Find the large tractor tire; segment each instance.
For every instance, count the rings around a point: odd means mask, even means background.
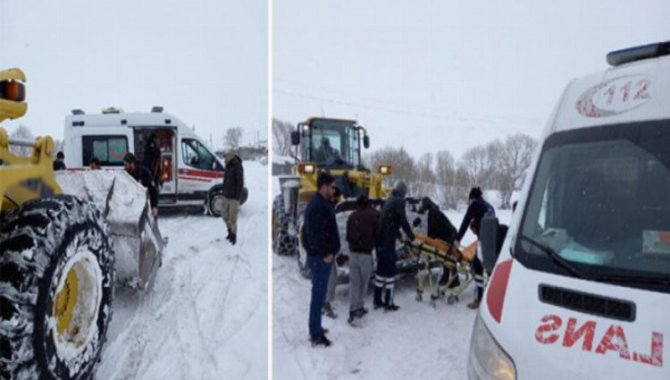
[[[111,304],[114,292],[114,258],[108,236],[108,228],[97,208],[72,196],[65,195],[30,201],[5,216],[0,222],[0,379],[90,379],[100,355],[112,314]]]
[[[273,211],[272,228],[273,248],[275,252],[280,255],[292,255],[296,253],[298,248],[298,242],[296,237],[289,234],[289,218],[285,211],[283,197],[280,195],[275,198],[273,205]]]

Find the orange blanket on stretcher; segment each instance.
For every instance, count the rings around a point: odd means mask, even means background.
[[[429,245],[454,257],[458,260],[464,259],[467,262],[472,262],[475,256],[478,242],[476,241],[461,250],[457,248],[442,240],[438,239],[431,238],[425,235],[419,234],[415,234],[416,240],[424,244]]]

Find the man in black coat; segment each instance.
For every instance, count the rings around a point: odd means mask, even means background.
[[[144,151],[144,160],[143,164],[149,170],[157,185],[160,181],[160,168],[161,152],[158,144],[156,140],[156,134],[152,132],[146,141]]]
[[[372,270],[372,251],[377,245],[377,234],[379,227],[379,212],[370,206],[369,198],[365,195],[360,195],[357,200],[358,209],[349,216],[347,221],[346,236],[350,251],[349,267],[350,271],[350,302],[349,323],[353,323],[355,318],[360,318],[368,312],[364,305],[364,300],[368,289],[368,285]]]
[[[61,151],[59,151],[56,156],[56,160],[53,161],[53,169],[54,171],[65,170],[67,169],[65,164],[64,161],[64,153]]]
[[[478,187],[473,187],[469,194],[469,205],[458,232],[457,239],[459,241],[463,238],[469,226],[478,238],[479,234],[481,221],[485,215],[495,216],[495,210],[487,201],[483,199],[483,195],[482,190]],[[479,258],[475,255],[472,265],[477,292],[477,297],[473,302],[467,305],[469,309],[477,309],[481,301],[483,295],[484,285],[483,266]]]
[[[152,213],[155,218],[158,214],[158,197],[159,193],[152,176],[148,169],[138,164],[136,158],[133,153],[127,153],[124,157],[123,161],[125,170],[138,182],[142,184],[148,191]]]
[[[430,198],[424,197],[421,202],[421,206],[418,212],[421,214],[428,212],[427,219],[427,235],[428,237],[441,240],[451,245],[456,241],[458,232],[448,218]],[[451,276],[453,278],[450,287],[451,289],[460,285],[460,281],[454,271],[449,272],[445,266],[444,272],[440,280],[440,285],[445,285]]]
[[[244,186],[244,178],[242,162],[239,156],[236,155],[234,151],[230,150],[224,154],[225,166],[225,172],[222,192],[224,197],[221,213],[228,230],[227,238],[233,245],[236,244],[237,234],[237,219]]]
[[[393,295],[395,279],[397,273],[396,260],[397,262],[396,246],[396,242],[400,235],[401,227],[408,239],[414,240],[415,237],[407,220],[406,213],[406,204],[405,197],[407,193],[407,187],[404,182],[398,181],[390,196],[385,202],[380,215],[379,233],[380,245],[377,251],[377,267],[375,279],[374,301],[374,307],[378,308],[383,306],[386,311],[396,311],[399,307],[393,303]]]
[[[321,325],[322,308],[326,294],[329,279],[334,258],[340,249],[339,233],[334,210],[331,201],[334,190],[334,177],[322,171],[317,178],[317,191],[313,198],[306,207],[304,213],[303,237],[307,258],[307,264],[311,272],[311,279],[312,285],[309,318],[309,330],[312,346],[322,345],[327,347],[332,343],[325,335],[325,331]]]

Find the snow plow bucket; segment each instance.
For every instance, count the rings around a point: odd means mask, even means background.
[[[117,283],[144,290],[151,288],[158,268],[161,264],[165,243],[158,228],[157,222],[152,215],[148,199],[147,190],[123,170],[87,170],[85,171],[61,171],[55,172],[56,179],[65,194],[70,194],[93,203],[99,208],[109,226],[115,259],[115,266]]]

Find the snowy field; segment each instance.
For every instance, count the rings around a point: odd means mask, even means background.
[[[372,285],[366,300],[366,307],[371,310],[363,319],[363,326],[355,329],[346,322],[349,308],[348,285],[338,285],[333,305],[338,315],[336,320],[323,317],[323,326],[329,330],[328,336],[334,344],[327,348],[311,348],[307,327],[311,284],[298,273],[296,258],[273,255],[273,372],[275,380],[294,379],[456,379],[466,379],[467,358],[472,328],[476,313],[465,306],[475,298],[473,283],[464,293],[459,302],[449,306],[444,299],[438,301],[435,309],[430,306],[426,296],[422,303],[415,300],[415,278],[406,277],[396,282],[395,302],[401,309],[392,313],[372,309]],[[446,212],[452,223],[458,228],[464,212]],[[498,216],[502,223],[508,224],[511,216],[510,211],[499,211]],[[469,232],[463,240],[464,245],[473,241],[473,235]]]
[[[96,374],[96,379],[267,379],[268,268],[267,203],[267,166],[252,162],[245,162],[245,184],[249,190],[249,200],[241,209],[238,222],[238,244],[232,247],[225,239],[226,229],[222,219],[201,215],[173,216],[160,218],[159,224],[163,235],[170,238],[153,290],[146,295],[124,288],[117,288],[113,318],[108,333],[108,340],[103,349],[102,360]]]

